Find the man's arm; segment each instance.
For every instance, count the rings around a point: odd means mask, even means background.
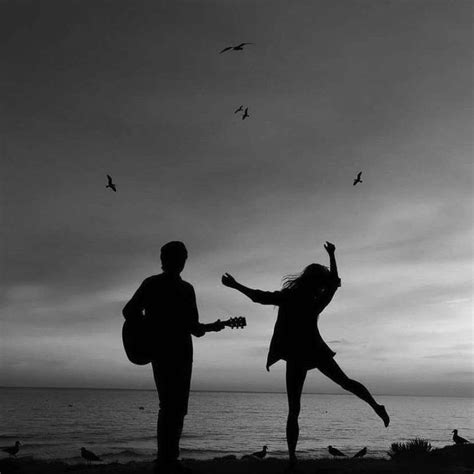
[[[190,333],[197,337],[201,337],[206,333],[204,326],[199,321],[199,315],[197,307],[196,298],[194,288],[190,285],[190,296],[191,300],[190,317]]]
[[[205,324],[199,322],[199,315],[197,307],[195,291],[191,285],[191,323],[190,330],[191,334],[197,337],[202,337],[205,333],[210,332],[218,332],[225,328],[225,325],[219,320],[213,323]]]
[[[124,318],[128,320],[131,319],[137,319],[143,316],[144,305],[145,301],[146,295],[147,280],[144,280],[133,296],[125,306],[122,311]]]

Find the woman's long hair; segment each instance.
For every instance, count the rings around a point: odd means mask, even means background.
[[[297,290],[302,289],[317,293],[322,290],[325,289],[329,281],[331,275],[329,270],[326,266],[314,263],[307,266],[301,273],[288,275],[283,278],[283,289],[292,290]]]

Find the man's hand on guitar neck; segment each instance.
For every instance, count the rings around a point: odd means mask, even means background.
[[[203,324],[203,329],[204,327],[205,332],[218,332],[224,329],[225,327],[225,325],[219,318],[216,322],[208,324]]]

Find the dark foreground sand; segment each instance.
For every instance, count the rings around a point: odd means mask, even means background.
[[[413,474],[474,474],[474,444],[462,446],[448,446],[444,448],[434,450],[429,455],[416,459],[411,458],[399,461],[365,458],[367,459],[315,459],[301,461],[298,473],[305,474],[390,474],[394,473]],[[115,463],[105,464],[97,463],[90,465],[85,464],[68,465],[58,461],[46,462],[21,457],[17,459],[4,459],[0,461],[0,474],[7,474],[123,474],[153,474],[153,464],[144,462],[132,462],[124,464]],[[286,470],[286,462],[280,459],[269,458],[262,461],[251,459],[241,460],[220,458],[212,460],[201,461],[193,460],[186,460],[184,464],[198,474],[283,474]]]

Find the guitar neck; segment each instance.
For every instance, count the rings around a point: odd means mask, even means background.
[[[232,318],[227,319],[229,320],[220,321],[220,323],[224,325],[226,327],[235,328],[239,328],[241,329],[246,326],[246,319],[242,317],[234,318],[236,317]],[[203,324],[204,329],[207,331],[214,331],[216,326],[217,322],[213,323],[207,324]]]

